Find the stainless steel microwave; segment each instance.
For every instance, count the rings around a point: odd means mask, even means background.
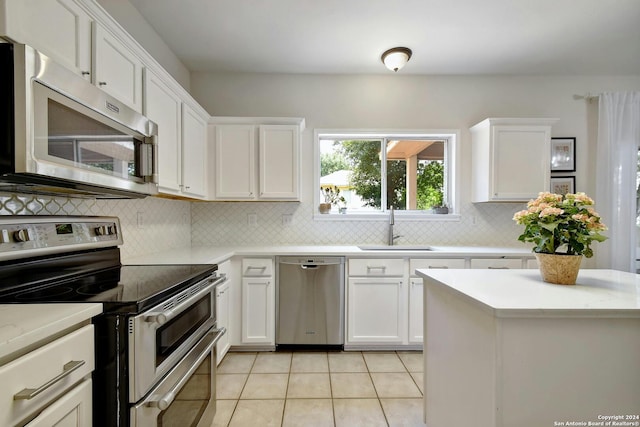
[[[139,113],[31,47],[18,44],[0,43],[0,64],[3,76],[0,80],[0,101],[3,105],[0,122],[0,191],[101,198],[137,198],[157,194],[157,125]]]

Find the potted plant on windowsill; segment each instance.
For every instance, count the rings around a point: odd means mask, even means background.
[[[344,197],[340,195],[340,189],[335,185],[332,187],[321,187],[321,193],[324,199],[324,203],[320,203],[319,208],[319,212],[322,214],[328,214],[331,210],[331,206],[334,205],[338,206],[341,202],[344,206],[347,203]],[[346,212],[346,205],[345,210]]]
[[[432,206],[431,211],[434,214],[447,214],[449,213],[449,209],[447,205],[440,205],[436,206]]]

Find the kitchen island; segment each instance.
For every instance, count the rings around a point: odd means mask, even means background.
[[[640,275],[610,270],[581,270],[575,287],[543,283],[537,270],[466,270],[417,270],[424,281],[425,414],[427,427],[441,427],[471,425],[478,427],[535,427],[581,425],[640,425]]]

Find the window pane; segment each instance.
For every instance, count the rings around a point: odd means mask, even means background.
[[[341,196],[345,202],[332,206],[332,211],[338,211],[338,207],[345,206],[348,212],[358,212],[375,211],[381,209],[382,181],[381,154],[381,140],[332,140],[320,139],[320,160],[321,164],[320,185],[324,190],[321,194],[320,201],[324,202],[327,188],[338,188]]]
[[[428,210],[435,206],[440,206],[447,203],[447,198],[445,192],[445,142],[429,140],[398,140],[394,139],[388,141],[386,146],[387,166],[387,208],[392,206],[396,209],[403,210]]]

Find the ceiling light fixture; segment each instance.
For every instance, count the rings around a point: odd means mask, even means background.
[[[381,59],[385,66],[390,70],[396,72],[400,69],[404,67],[411,57],[412,53],[411,49],[404,47],[396,47],[390,49],[386,51],[382,54]]]

